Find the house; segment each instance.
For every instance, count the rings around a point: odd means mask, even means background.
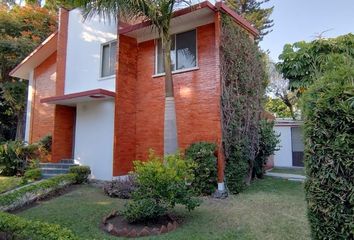
[[[274,167],[303,167],[304,165],[303,158],[304,160],[304,147],[302,126],[303,122],[290,119],[276,119],[274,127],[275,132],[280,135],[279,150],[275,152],[274,157]]]
[[[77,163],[90,166],[93,178],[109,180],[116,177],[123,176],[132,170],[133,160],[146,159],[149,148],[154,149],[157,154],[163,155],[164,107],[164,75],[162,66],[162,52],[158,34],[151,27],[150,22],[143,22],[131,25],[120,22],[118,24],[101,21],[96,17],[84,22],[79,9],[68,10],[60,9],[59,28],[50,37],[11,72],[12,76],[29,80],[26,132],[26,141],[35,142],[49,133],[53,135],[52,162],[58,162],[63,159],[74,159]],[[193,6],[175,11],[171,26],[174,41],[172,57],[179,147],[183,149],[198,141],[212,141],[219,145],[219,181],[222,189],[223,175],[223,156],[221,148],[222,134],[221,127],[219,49],[220,41],[221,13],[227,14],[254,39],[259,33],[254,27],[222,3],[205,1]]]

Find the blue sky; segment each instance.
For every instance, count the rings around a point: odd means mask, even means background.
[[[269,49],[271,58],[277,62],[279,54],[282,52],[283,46],[287,43],[292,43],[303,40],[310,41],[314,39],[316,34],[317,34],[329,29],[324,35],[326,37],[334,37],[349,33],[349,32],[354,33],[354,0],[271,0],[263,6],[274,5],[274,10],[272,16],[274,23],[273,31],[266,36],[260,44],[263,50]]]

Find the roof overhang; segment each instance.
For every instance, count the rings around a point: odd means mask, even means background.
[[[39,101],[42,103],[61,105],[68,106],[74,106],[79,103],[86,102],[98,101],[107,100],[111,100],[115,98],[116,93],[114,92],[102,89],[95,89],[93,90],[86,91],[75,93],[67,94],[60,96],[58,96],[43,98]]]
[[[301,126],[303,125],[303,121],[290,119],[283,119],[277,118],[275,121],[275,126],[278,127],[294,127]]]
[[[30,72],[35,68],[40,65],[40,64],[57,50],[57,37],[58,33],[56,32],[52,34],[42,43],[30,54],[18,65],[11,71],[9,75],[13,77],[15,77],[23,79],[29,79]]]
[[[234,21],[251,34],[256,38],[259,34],[258,30],[252,26],[249,22],[229,8],[225,4],[221,2],[217,2],[215,6],[208,1],[204,1],[204,2],[182,9],[175,11],[173,15],[173,19],[171,21],[171,32],[172,34],[180,32],[187,30],[210,23],[214,22],[214,13],[218,11],[223,12],[227,14],[234,19]],[[134,38],[139,42],[145,41],[158,38],[158,34],[156,30],[152,26],[151,21],[144,21],[144,22],[133,25],[126,26],[119,29],[119,34],[125,35]]]

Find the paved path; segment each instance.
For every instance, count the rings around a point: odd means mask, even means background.
[[[266,172],[266,176],[276,177],[279,178],[295,181],[299,181],[303,182],[306,178],[306,177],[301,175],[295,174],[278,173],[268,172]]]

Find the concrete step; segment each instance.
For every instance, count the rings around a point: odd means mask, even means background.
[[[70,164],[74,164],[74,159],[63,159],[59,162],[61,163]]]
[[[45,179],[46,179],[59,175],[57,174],[42,174],[42,178]]]
[[[40,163],[40,167],[43,168],[52,168],[69,169],[69,168],[74,166],[78,166],[77,164],[67,163]]]
[[[69,172],[69,169],[59,168],[41,168],[42,175],[43,174],[64,174]]]

